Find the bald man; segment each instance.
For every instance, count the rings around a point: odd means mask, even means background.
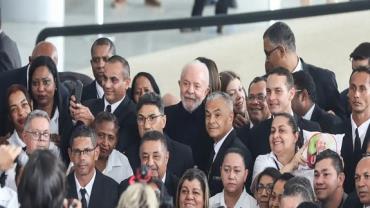
[[[56,65],[58,64],[58,55],[56,47],[50,42],[43,41],[38,43],[33,50],[32,54],[29,58],[29,63],[25,66],[21,68],[13,70],[8,71],[1,74],[0,79],[0,100],[6,100],[6,90],[10,85],[15,84],[20,84],[27,87],[28,79],[28,75],[27,77],[29,67],[34,59],[40,56],[48,56],[52,58]],[[7,115],[7,111],[6,107],[5,102],[0,102],[0,136],[3,136],[10,132],[6,132],[6,125],[4,125],[8,122]],[[62,90],[62,94],[64,94]],[[67,93],[67,91],[64,92]]]

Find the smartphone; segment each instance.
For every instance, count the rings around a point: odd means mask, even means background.
[[[79,80],[67,80],[63,82],[64,86],[67,88],[71,95],[74,95],[76,99],[76,103],[81,103],[81,99],[83,88],[83,83]]]

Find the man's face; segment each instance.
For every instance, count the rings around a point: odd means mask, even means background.
[[[357,72],[352,75],[352,76],[350,80],[349,92],[348,94],[352,111],[352,113],[358,114],[365,113],[369,110],[370,100],[370,75],[364,72]]]
[[[269,204],[269,208],[279,208],[280,204],[280,202],[282,195],[284,191],[284,189],[285,181],[279,180],[274,184],[273,189],[270,197]]]
[[[370,205],[370,158],[366,158],[368,159],[361,159],[356,168],[355,175],[355,183],[357,195],[358,195],[361,203],[366,205]]]
[[[296,89],[296,92],[291,102],[291,106],[293,111],[299,115],[302,116],[304,116],[306,112],[305,111],[303,104],[304,100],[303,95],[303,91],[299,91],[299,93]]]
[[[124,77],[123,72],[123,67],[121,63],[119,62],[115,62],[113,63],[106,63],[104,73],[103,79],[102,86],[104,90],[104,95],[107,101],[111,104],[117,102],[123,98],[126,94],[126,92],[130,84],[130,80],[128,77]]]
[[[104,71],[104,67],[107,60],[112,56],[112,52],[109,49],[109,45],[98,45],[94,48],[90,62],[93,72],[93,74],[96,80],[101,84],[103,79]]]
[[[320,161],[315,164],[314,173],[314,189],[318,200],[324,202],[330,199],[337,193],[342,190],[342,186],[344,181],[344,174],[342,173],[338,174],[334,167],[333,168],[332,159],[327,158]]]
[[[295,92],[294,88],[288,89],[288,87],[286,83],[287,81],[285,76],[281,76],[276,74],[273,74],[268,76],[266,85],[267,99],[267,103],[271,114],[281,113],[283,112],[290,113],[291,111],[291,102],[294,96]]]
[[[69,150],[69,155],[71,160],[74,164],[75,172],[77,176],[85,176],[93,173],[93,172],[95,168],[95,161],[98,159],[99,155],[99,147],[94,147],[89,137],[78,137],[74,139],[72,146]]]
[[[197,107],[201,105],[202,102],[207,95],[209,91],[208,80],[208,74],[201,71],[205,69],[203,69],[197,68],[201,66],[199,65],[190,65],[188,69],[183,73],[179,82],[180,91],[180,95],[182,103],[185,109],[190,112],[194,111]]]
[[[244,188],[244,184],[248,175],[248,171],[245,166],[242,158],[239,154],[235,153],[230,153],[226,155],[226,156],[221,167],[221,177],[225,192],[237,194],[242,192]]]
[[[257,124],[265,120],[270,116],[270,112],[266,101],[266,82],[264,81],[259,81],[261,82],[254,83],[250,86],[248,95],[247,104],[247,109],[249,116],[249,117],[252,122],[252,123]]]
[[[301,204],[303,201],[301,197],[299,196],[285,196],[287,197],[282,197],[280,204],[280,208],[297,208],[299,204]]]
[[[156,131],[163,132],[163,128],[165,127],[166,123],[166,116],[161,114],[157,106],[153,105],[144,105],[138,110],[137,117],[137,121],[139,134],[142,139],[143,136],[146,132],[155,130]]]
[[[232,127],[233,119],[234,115],[233,113],[226,104],[224,100],[221,98],[217,98],[215,99],[207,102],[205,110],[205,118],[206,128],[209,135],[214,141],[215,142],[217,142],[223,138]]]
[[[99,147],[100,152],[99,157],[99,159],[107,160],[109,156],[113,150],[116,146],[117,142],[117,135],[118,131],[115,127],[114,122],[108,121],[103,121],[100,123],[96,123],[95,125],[95,129],[97,136],[97,144]]]
[[[28,115],[31,111],[31,105],[26,98],[25,94],[22,91],[18,90],[11,94],[10,95],[8,99],[9,106],[9,114],[11,121],[14,125],[16,130],[20,132],[23,131],[25,121]]]
[[[265,63],[265,69],[267,74],[271,69],[278,67],[285,67],[286,65],[286,63],[284,61],[284,57],[282,51],[282,46],[278,45],[274,45],[267,37],[263,39],[264,51],[264,52],[266,56]]]
[[[49,121],[45,118],[40,117],[36,117],[31,120],[29,125],[27,129],[24,129],[23,134],[23,138],[27,147],[27,153],[30,154],[34,152],[35,150],[40,149],[47,149],[49,148],[50,140],[50,126]]]
[[[144,165],[148,166],[151,170],[154,177],[159,177],[157,178],[162,179],[166,172],[168,160],[169,158],[169,153],[163,146],[161,142],[162,141],[145,141],[140,147],[140,156],[141,164]]]
[[[362,66],[363,67],[370,67],[370,60],[369,60],[370,58],[365,58],[367,59],[358,59],[354,60],[353,58],[352,63],[352,69],[354,69],[358,68]]]

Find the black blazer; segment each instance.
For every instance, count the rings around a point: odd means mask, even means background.
[[[17,46],[16,42],[14,41],[7,35],[3,32],[0,32],[0,62],[4,64],[1,64],[0,73],[6,71],[16,69],[21,67],[21,60]]]
[[[119,131],[119,140],[118,144],[116,148],[121,152],[127,151],[128,147],[137,142],[138,134],[136,119],[136,106],[127,94],[124,99],[113,113],[117,117],[120,128]],[[100,99],[94,99],[86,101],[84,105],[88,107],[93,115],[96,116],[100,112],[104,111],[104,98]]]
[[[361,204],[361,203],[358,196],[356,192],[351,192],[353,193],[349,194],[347,198],[344,202],[342,208],[363,208],[363,204]]]
[[[271,152],[270,144],[269,143],[269,139],[271,128],[273,118],[270,118],[253,127],[250,131],[250,138],[248,139],[247,146],[250,151],[251,151],[253,160],[254,161],[258,155],[266,154]],[[321,131],[321,129],[318,123],[304,119],[300,117],[295,114],[294,117],[297,122],[298,126],[300,130],[300,136],[303,136],[303,131],[301,130],[314,131]]]
[[[208,157],[209,161],[208,166],[208,182],[211,196],[215,195],[223,190],[223,185],[221,179],[221,173],[220,168],[222,164],[225,154],[228,149],[233,147],[238,148],[240,148],[245,154],[244,156],[248,165],[248,170],[251,170],[251,165],[252,161],[251,154],[247,147],[243,144],[237,136],[235,130],[232,130],[226,138],[219,150],[214,161],[212,161],[213,158],[211,153]],[[254,171],[249,171],[252,172]]]
[[[94,81],[90,83],[90,84],[83,87],[82,95],[81,98],[81,102],[82,102],[92,99],[98,99],[96,87],[96,80],[94,80]]]
[[[342,118],[345,118],[345,112],[344,108],[341,104],[341,101],[336,80],[335,75],[332,71],[325,69],[320,68],[306,63],[301,58],[302,66],[303,70],[308,72],[312,77],[314,81],[316,86],[317,98],[317,103],[320,107],[326,111],[331,110],[335,112],[339,116]]]
[[[341,155],[343,159],[344,163],[345,180],[344,185],[344,189],[346,193],[350,193],[355,190],[354,189],[354,181],[355,171],[357,164],[359,160],[355,158],[354,154],[353,153],[354,148],[353,144],[352,131],[351,120],[347,119],[344,125],[345,133],[342,144],[341,151]],[[362,147],[362,153],[366,153],[367,145],[370,139],[370,129],[368,126],[366,134]]]
[[[96,170],[96,174],[92,189],[88,208],[102,208],[100,207],[109,208],[114,208],[117,206],[119,197],[118,190],[118,183],[109,177],[103,175],[100,171]],[[67,198],[73,198],[78,199],[77,190],[75,180],[74,171],[67,176],[68,190],[67,194]]]
[[[173,140],[168,136],[164,134],[167,142],[167,146],[169,153],[169,160],[167,166],[167,170],[171,173],[180,178],[187,169],[192,168],[194,164],[193,159],[192,151],[189,146]],[[135,170],[140,167],[141,161],[140,163],[139,150],[140,145],[138,141],[127,150],[126,155],[128,157],[130,164],[133,170]],[[139,138],[136,139],[139,140]]]
[[[246,146],[247,146],[247,142],[249,137],[250,137],[250,133],[251,127],[250,129],[250,125],[248,122],[248,124],[243,126],[239,128],[234,128],[238,137],[245,145]]]
[[[349,118],[351,114],[351,108],[349,103],[348,96],[349,88],[347,88],[340,93],[341,100],[341,104],[344,108],[346,116],[346,118]]]
[[[168,136],[176,141],[187,145],[191,147],[193,155],[194,162],[200,170],[206,171],[206,167],[208,162],[208,156],[210,153],[212,146],[212,141],[209,137],[205,125],[205,111],[204,104],[201,105],[191,113],[185,110],[181,102],[178,103],[178,104],[166,107],[165,110],[165,114],[167,119],[166,126],[164,129],[164,131]]]
[[[336,134],[343,132],[343,122],[341,118],[335,115],[329,113],[320,108],[318,105],[315,105],[311,118],[311,121],[315,121],[315,122],[319,123],[322,130],[322,132]]]

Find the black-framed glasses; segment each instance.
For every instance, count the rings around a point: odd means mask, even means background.
[[[152,114],[147,117],[140,115],[139,114],[137,118],[137,122],[140,126],[141,125],[145,124],[145,122],[150,122],[148,123],[153,124],[159,116],[160,117],[164,115],[162,114],[157,114],[159,115]]]
[[[265,50],[264,53],[265,51],[266,59],[268,59],[273,52],[281,46],[276,46],[276,47],[268,51]]]
[[[32,131],[24,131],[27,133],[31,136],[32,140],[39,141],[49,141],[50,139],[50,133],[45,131],[46,132]]]
[[[252,102],[256,100],[256,101],[260,102],[264,102],[266,98],[266,95],[260,94],[256,95],[250,95],[247,97],[247,101],[250,102]]]
[[[96,149],[96,147],[92,148],[86,148],[82,150],[76,149],[72,149],[71,152],[73,156],[75,156],[88,155]]]
[[[272,190],[273,186],[273,185],[274,184],[270,183],[265,185],[263,184],[258,184],[257,187],[257,192],[260,194],[264,193],[263,192],[263,190],[266,190],[266,193],[270,194]]]

